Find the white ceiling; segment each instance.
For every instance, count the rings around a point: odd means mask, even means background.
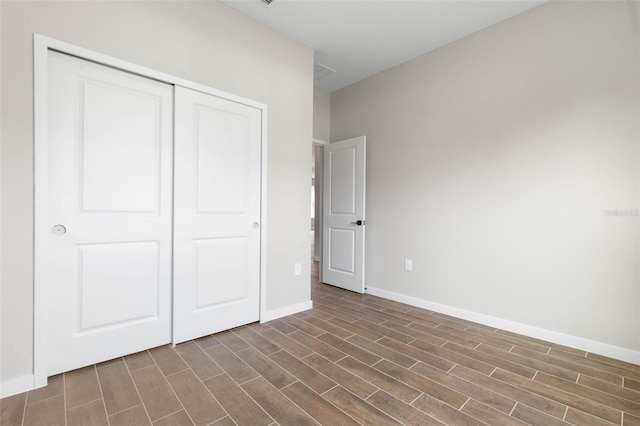
[[[260,0],[220,0],[225,4],[286,35],[315,49],[315,61],[337,71],[316,81],[314,86],[331,92],[488,27],[541,4],[546,0],[340,0],[275,0],[268,6]]]

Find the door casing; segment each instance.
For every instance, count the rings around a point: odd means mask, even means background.
[[[34,267],[33,388],[45,387],[47,383],[47,296],[48,280],[47,267],[48,263],[46,237],[49,230],[49,222],[47,216],[47,165],[48,127],[47,123],[48,95],[48,50],[57,51],[169,84],[184,87],[251,106],[260,110],[262,115],[261,189],[260,236],[260,319],[265,318],[267,282],[266,278],[267,192],[267,105],[253,101],[177,77],[64,42],[34,33],[33,43],[34,77],[34,181],[35,185],[34,204]]]
[[[319,261],[319,281],[322,282],[322,243],[323,221],[323,211],[324,171],[323,167],[324,161],[324,153],[323,148],[330,142],[314,138],[312,144],[312,149],[315,150],[318,148],[316,154],[315,169],[316,167],[315,176],[315,207],[316,223],[314,233],[314,239],[317,240],[317,247],[315,240],[314,243],[318,250],[314,254],[314,261]]]

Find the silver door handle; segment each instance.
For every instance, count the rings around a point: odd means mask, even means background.
[[[63,225],[61,225],[57,224],[59,225],[54,225],[51,230],[54,235],[60,236],[65,234],[66,232],[66,227]]]
[[[358,226],[362,226],[366,225],[366,220],[358,220],[354,222],[350,222],[350,224],[353,224]]]

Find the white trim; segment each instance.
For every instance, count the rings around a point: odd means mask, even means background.
[[[0,198],[0,243],[2,240],[2,233],[1,229],[2,219],[2,209],[1,196]],[[2,77],[2,58],[0,54],[0,94],[2,90],[2,83],[1,85]],[[1,296],[2,290],[2,282],[1,278],[2,274],[2,262],[0,261],[0,301],[2,300]],[[2,163],[1,148],[0,151],[0,193],[2,188],[1,180],[2,170]],[[0,361],[2,358],[2,339],[0,339]],[[0,323],[2,320],[2,315],[1,302],[0,305]],[[0,244],[0,260],[2,259],[2,252],[1,248],[2,244]],[[0,104],[0,117],[2,117],[2,112],[1,101]],[[0,7],[0,22],[2,17],[2,12]],[[2,387],[0,382],[0,397],[2,397],[1,391]],[[0,36],[0,46],[1,44],[1,33]],[[1,136],[0,138],[0,147],[1,145]]]
[[[71,44],[33,33],[34,87],[34,180],[35,184],[34,209],[34,310],[33,375],[26,390],[47,385],[46,351],[47,281],[46,235],[48,231],[47,208],[47,106],[48,51],[53,50],[68,54],[124,71],[170,84],[176,86],[180,86],[226,99],[261,110],[262,114],[262,145],[261,196],[260,293],[260,318],[266,315],[267,259],[266,253],[267,241],[266,223],[267,215],[267,105],[203,85],[99,53]]]
[[[32,387],[38,387],[47,383],[46,361],[47,357],[46,346],[47,290],[48,265],[46,253],[47,203],[48,197],[47,172],[47,136],[47,132],[48,54],[48,40],[34,34],[34,190],[34,265],[33,358],[33,376]]]
[[[366,287],[365,293],[399,302],[466,320],[535,338],[605,356],[640,365],[640,351],[637,351],[558,332],[495,317],[421,299],[373,287]]]
[[[323,246],[323,212],[324,172],[323,167],[321,167],[322,179],[318,179],[318,170],[317,168],[314,176],[315,182],[315,190],[317,194],[316,201],[316,213],[318,220],[318,226],[314,228],[314,250],[315,248],[315,239],[319,239],[318,250],[318,255],[314,251],[313,261],[319,262],[318,280],[322,283],[322,260],[321,262]],[[322,147],[320,154],[322,161],[322,166],[324,163],[324,146],[329,144],[328,142],[313,138],[312,147],[315,156],[315,147]],[[318,161],[314,161],[314,168]]]
[[[0,383],[0,398],[3,398],[14,395],[34,389],[45,385],[38,386],[34,386],[34,376],[30,374],[28,375],[20,376],[15,378],[6,380]]]
[[[269,311],[265,311],[263,316],[261,318],[260,323],[263,323],[294,314],[308,310],[312,309],[314,303],[310,300],[308,301],[302,302],[292,305],[287,306]]]
[[[2,256],[2,252],[1,248],[2,244],[0,243],[0,302],[2,301],[2,261],[1,263]],[[0,242],[2,241],[2,232],[1,228],[2,220],[2,207],[1,196],[0,198]],[[2,163],[1,148],[0,150],[0,193],[2,190],[2,181],[1,177],[2,173]],[[2,71],[2,59],[0,54],[0,82],[3,81],[1,77]],[[2,348],[3,346],[2,339],[0,339],[0,361],[2,358]],[[0,303],[0,323],[2,322],[2,303]],[[3,387],[0,381],[0,398],[3,396],[2,391]],[[0,117],[2,117],[2,112],[1,101],[0,104]],[[2,17],[1,6],[0,8],[0,22]],[[2,91],[2,84],[0,83],[0,94]],[[1,33],[0,36],[0,46],[1,44]],[[0,147],[1,145],[1,136],[0,138]]]
[[[262,150],[261,171],[262,175],[261,182],[261,221],[260,225],[261,229],[261,238],[260,275],[260,321],[267,315],[266,307],[267,279],[266,259],[267,249],[267,176],[267,154],[268,114],[267,106],[265,104],[262,109],[262,139],[261,152]]]

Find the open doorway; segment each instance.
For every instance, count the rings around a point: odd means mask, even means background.
[[[322,152],[322,146],[314,144],[312,154],[312,168],[311,191],[311,256],[314,261],[319,261],[321,233],[320,233],[321,205],[322,179],[322,169],[318,166],[318,162],[321,162]]]
[[[311,191],[311,209],[310,214],[311,220],[311,263],[312,279],[314,274],[317,280],[321,279],[319,271],[321,270],[320,266],[322,259],[322,235],[323,175],[324,166],[323,159],[324,152],[322,147],[327,143],[320,141],[314,140],[312,147],[312,168]]]

